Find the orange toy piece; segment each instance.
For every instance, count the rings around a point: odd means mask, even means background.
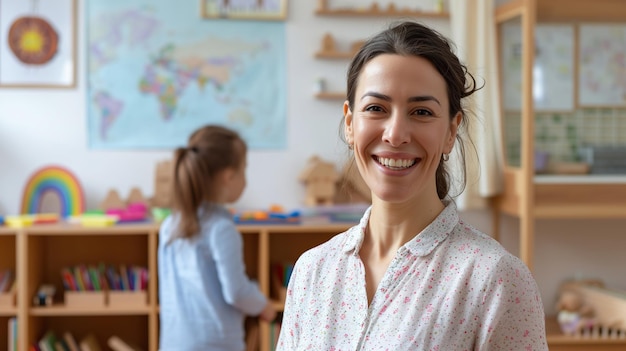
[[[39,214],[35,214],[34,217],[34,224],[50,224],[55,223],[59,221],[59,215],[55,213],[41,213]]]
[[[263,211],[255,211],[253,214],[253,219],[258,220],[265,220],[269,218],[269,216],[267,212]]]
[[[275,204],[274,204],[270,206],[269,211],[269,212],[276,213],[281,213],[285,211],[283,206]]]
[[[300,222],[300,214],[297,210],[287,214],[283,209],[283,207],[278,205],[272,205],[268,211],[262,210],[252,210],[239,212],[235,211],[231,211],[234,221],[239,224],[296,224]]]

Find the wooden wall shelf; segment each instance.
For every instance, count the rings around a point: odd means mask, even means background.
[[[315,58],[322,59],[351,59],[354,55],[354,53],[345,51],[346,52],[336,51],[330,51],[324,52],[320,51],[315,54]]]
[[[449,19],[449,13],[445,12],[410,11],[406,10],[400,11],[376,10],[369,9],[367,10],[345,9],[319,9],[314,13],[319,16],[331,16],[354,17],[413,17],[424,18],[445,19]]]
[[[342,8],[328,9],[328,0],[319,0],[316,12],[314,13],[318,16],[341,17],[373,17],[390,18],[390,17],[415,18],[449,19],[450,13],[443,11],[430,11],[412,10],[405,8],[399,9],[392,3],[385,8],[381,8],[375,4],[366,9],[346,8]],[[322,47],[314,56],[319,59],[328,59],[347,60],[352,59],[355,54],[364,42],[359,42],[353,43],[350,51],[335,51],[334,39],[331,34],[327,33],[322,41]],[[315,95],[316,99],[329,100],[341,100],[345,99],[345,93],[333,92],[322,92]]]
[[[346,93],[342,92],[320,92],[315,95],[316,99],[329,100],[342,100],[346,99]]]
[[[549,176],[536,176],[532,188],[534,199],[534,218],[549,219],[626,219],[626,177],[623,177],[621,182],[615,177],[577,176],[556,176],[561,182],[551,181]],[[505,169],[505,189],[498,201],[501,211],[512,216],[519,216],[521,199],[526,193],[522,191],[523,173],[518,169]]]

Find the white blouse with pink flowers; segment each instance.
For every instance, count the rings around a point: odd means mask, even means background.
[[[369,306],[365,286],[365,269],[358,255],[371,209],[367,210],[359,224],[325,243],[304,253],[296,263],[289,284],[278,349],[284,351],[317,350],[438,350],[442,351],[481,350],[547,350],[543,307],[536,283],[526,266],[516,257],[505,250],[498,242],[459,220],[455,205],[451,202],[430,225],[399,249],[382,279]]]

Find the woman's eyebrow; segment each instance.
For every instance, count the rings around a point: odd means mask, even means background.
[[[437,103],[437,104],[441,106],[441,104],[439,100],[433,96],[429,95],[425,95],[421,96],[418,96],[410,97],[407,102],[414,102],[433,101]],[[367,97],[372,97],[387,101],[392,101],[391,97],[388,96],[380,93],[369,91],[371,92],[367,92],[362,95],[361,100],[362,100]]]
[[[433,101],[437,103],[437,104],[441,106],[441,104],[438,99],[433,96],[427,95],[423,95],[425,96],[419,96],[411,97],[407,100],[410,102],[414,102]]]

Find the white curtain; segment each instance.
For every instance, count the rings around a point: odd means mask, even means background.
[[[470,135],[475,147],[475,152],[470,144],[466,143],[467,182],[465,190],[456,200],[459,210],[485,208],[488,204],[487,198],[500,192],[503,181],[503,153],[501,139],[499,81],[497,73],[496,37],[493,0],[449,0],[449,7],[451,18],[451,38],[457,49],[456,53],[476,79],[479,85],[485,86],[465,101],[465,107],[471,112],[468,116],[469,128],[466,132]],[[460,168],[452,166],[450,171],[453,179],[460,180]],[[452,194],[459,194],[459,184],[453,182]],[[458,161],[459,155],[453,152],[451,156],[452,165]]]

